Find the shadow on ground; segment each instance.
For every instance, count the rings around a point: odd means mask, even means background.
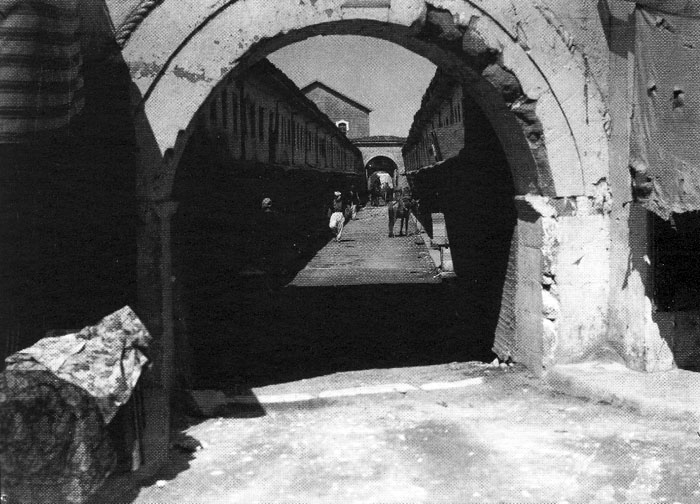
[[[160,472],[152,476],[141,478],[138,473],[124,472],[112,474],[105,483],[90,499],[87,504],[124,504],[132,502],[137,498],[142,488],[149,487],[155,485],[160,481],[167,485],[168,481],[174,480],[178,474],[190,469],[190,461],[194,459],[194,449],[182,448],[174,444],[170,450],[167,463]],[[185,446],[188,441],[192,447],[199,442],[181,432],[173,436],[181,441],[180,446]]]
[[[270,292],[244,285],[229,285],[217,293],[216,286],[210,286],[206,303],[193,307],[190,343],[192,350],[195,388],[229,388],[242,384],[253,387],[296,380],[344,371],[428,365],[458,361],[492,359],[493,332],[486,317],[469,309],[473,304],[458,294],[459,288],[444,284],[370,285],[327,287],[284,287]]]
[[[187,405],[181,404],[172,411],[171,424],[170,444],[168,450],[167,462],[157,473],[150,475],[145,475],[125,469],[111,474],[104,484],[89,500],[86,504],[127,504],[135,501],[144,488],[155,486],[166,486],[180,474],[190,469],[190,463],[195,457],[195,452],[205,448],[200,441],[188,434],[188,428],[199,423],[205,419],[205,415],[197,415],[196,411]],[[216,411],[216,416],[230,418],[252,418],[266,415],[264,408],[257,401],[247,404],[227,405]],[[252,396],[252,391],[239,391],[243,394]]]

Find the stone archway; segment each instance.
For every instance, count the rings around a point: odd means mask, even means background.
[[[367,189],[371,190],[372,178],[376,173],[381,172],[388,174],[392,180],[392,189],[397,187],[397,179],[400,169],[395,160],[387,156],[381,155],[377,155],[368,160],[365,164],[365,172],[367,180]]]
[[[507,1],[492,2],[488,9],[458,0],[406,0],[400,1],[372,0],[360,3],[344,0],[317,2],[307,5],[290,0],[271,3],[260,0],[221,1],[191,6],[188,16],[181,16],[181,5],[165,1],[150,13],[128,40],[123,52],[140,97],[136,99],[144,127],[149,128],[154,155],[166,158],[165,163],[146,160],[161,184],[148,186],[167,194],[180,149],[188,134],[189,120],[225,74],[278,48],[313,35],[346,33],[373,36],[398,43],[462,77],[470,85],[471,97],[483,108],[509,155],[519,194],[540,193],[553,196],[594,195],[594,184],[604,177],[607,164],[606,111],[597,87],[588,85],[583,55],[569,49],[565,36],[536,6],[524,6],[515,13]],[[545,174],[546,162],[557,167]],[[540,122],[541,132],[533,131],[534,122]],[[551,174],[551,181],[542,180]]]
[[[369,178],[370,172],[367,168],[374,159],[380,157],[386,158],[392,161],[396,165],[396,169],[392,174],[395,187],[402,187],[407,185],[404,162],[401,150],[407,138],[388,136],[371,136],[369,137],[354,139],[353,142],[361,151],[363,156],[363,162],[366,168],[365,171],[366,177]]]
[[[547,363],[574,360],[589,350],[606,330],[609,193],[606,182],[608,166],[607,113],[600,92],[587,76],[585,57],[574,48],[551,15],[532,4],[519,5],[517,11],[509,0],[498,0],[484,4],[459,0],[321,0],[303,3],[297,0],[219,0],[209,3],[189,2],[185,16],[181,3],[168,0],[158,5],[132,33],[122,52],[131,70],[141,159],[138,187],[143,224],[139,235],[139,294],[145,319],[160,343],[156,356],[162,386],[168,393],[173,349],[170,274],[170,219],[176,207],[171,194],[178,163],[191,131],[190,121],[225,74],[244,70],[247,65],[285,45],[316,35],[347,34],[371,36],[394,42],[425,57],[464,82],[469,98],[480,108],[502,144],[514,179],[518,219],[505,288],[508,298],[500,330],[503,335],[501,353],[512,355],[538,372]]]
[[[414,0],[353,2],[337,0],[305,5],[289,0],[272,3],[261,0],[243,0],[193,6],[188,17],[180,15],[180,6],[168,1],[156,7],[134,32],[123,50],[138,93],[138,123],[142,162],[139,185],[145,223],[141,235],[141,299],[154,310],[148,315],[156,332],[168,332],[167,306],[168,250],[164,238],[172,184],[178,161],[190,132],[190,120],[223,75],[243,69],[246,64],[284,45],[318,34],[358,34],[390,40],[419,53],[466,82],[470,98],[481,108],[503,145],[512,173],[522,212],[521,222],[529,225],[535,215],[536,227],[559,214],[546,197],[585,207],[582,211],[568,211],[577,216],[602,214],[593,202],[605,200],[607,161],[606,112],[598,89],[588,83],[583,56],[572,50],[554,22],[533,6],[524,6],[515,13],[508,2],[495,2],[485,9],[463,1]],[[603,326],[592,328],[586,320],[601,319],[598,306],[590,314],[577,308],[565,325],[549,328],[563,357],[567,345],[560,345],[562,333],[573,340],[584,324],[588,333],[604,330]],[[520,347],[520,359],[538,366],[547,351],[537,344],[530,351]],[[533,314],[527,325],[542,335],[541,316]],[[604,242],[605,225],[595,233]],[[533,300],[538,294],[533,290],[524,297]],[[569,302],[559,293],[557,303]],[[540,261],[522,258],[534,265]],[[520,332],[517,321],[512,331]],[[529,313],[537,308],[519,311]]]

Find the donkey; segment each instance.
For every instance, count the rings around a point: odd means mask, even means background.
[[[400,225],[399,236],[403,236],[404,225],[406,234],[408,236],[408,226],[410,214],[414,207],[415,202],[414,201],[409,194],[403,195],[399,192],[398,199],[395,199],[388,204],[389,230],[389,237],[394,237],[394,228],[396,220],[400,219]]]

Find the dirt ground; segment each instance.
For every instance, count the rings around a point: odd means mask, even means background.
[[[255,503],[532,503],[700,502],[700,480],[697,468],[700,440],[690,422],[642,416],[610,405],[594,403],[555,393],[521,367],[491,366],[494,316],[499,310],[469,281],[437,282],[424,245],[416,236],[388,238],[383,208],[362,211],[358,221],[349,222],[341,243],[331,242],[319,249],[288,287],[267,290],[253,281],[220,276],[217,282],[201,283],[202,294],[193,308],[190,330],[194,376],[192,389],[211,389],[226,400],[211,411],[212,418],[198,417],[183,399],[173,435],[169,464],[151,480],[138,482],[127,474],[116,477],[94,498],[94,504]],[[267,399],[286,394],[304,394],[310,399],[295,403],[277,403]],[[461,387],[436,389],[425,384],[470,380]],[[375,386],[393,384],[404,392],[366,393]],[[231,403],[239,395],[249,396],[251,403]]]
[[[450,382],[481,377],[483,382],[446,390],[419,390],[315,400],[294,404],[231,406],[219,418],[183,418],[171,452],[171,463],[155,479],[137,484],[126,479],[114,479],[94,503],[338,503],[599,502],[700,502],[700,484],[697,468],[700,446],[693,424],[643,416],[605,404],[598,404],[554,393],[521,367],[501,368],[474,362],[349,372],[253,389],[257,396],[294,392],[316,394],[320,391],[385,383],[404,383],[416,386],[437,381]]]

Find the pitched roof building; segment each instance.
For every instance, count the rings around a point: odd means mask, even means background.
[[[329,117],[340,129],[345,131],[348,138],[352,139],[369,136],[369,115],[372,109],[364,105],[319,81],[315,81],[300,89],[307,97],[317,105],[319,109]]]

